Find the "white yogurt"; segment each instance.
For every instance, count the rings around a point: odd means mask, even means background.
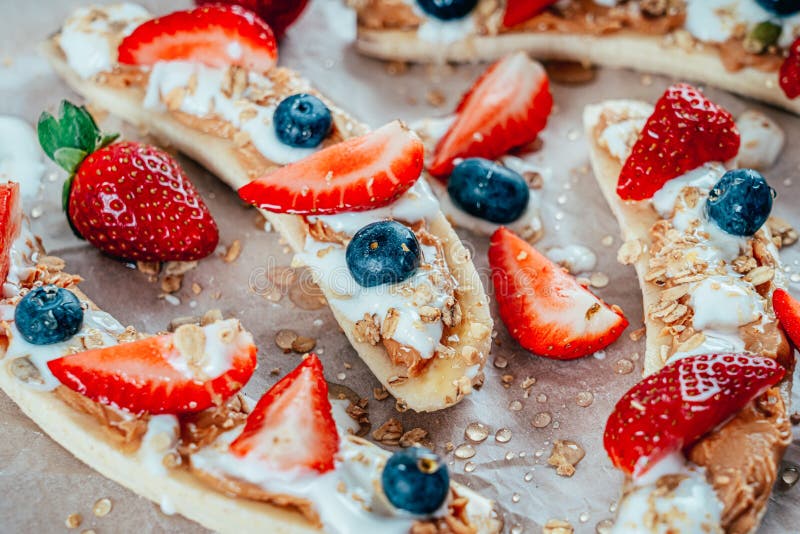
[[[191,367],[186,357],[176,350],[167,356],[170,365],[187,377],[200,380],[212,380],[219,377],[230,369],[235,355],[248,349],[253,343],[252,335],[240,328],[239,321],[235,319],[228,319],[207,325],[202,328],[204,333],[204,357],[202,365],[198,368]],[[231,332],[235,332],[235,338],[225,341],[222,336],[227,336]]]
[[[739,327],[756,321],[764,315],[763,305],[754,290],[753,286],[738,276],[713,276],[705,279],[695,285],[690,294],[690,306],[694,312],[692,322],[696,331],[703,331],[707,329],[736,333]]]
[[[439,19],[428,14],[420,8],[415,0],[403,0],[407,5],[411,6],[414,12],[422,21],[417,30],[417,37],[421,40],[436,45],[448,45],[465,39],[478,32],[475,19],[472,13],[468,14],[460,19],[446,20]]]
[[[684,534],[722,534],[721,517],[723,506],[710,484],[706,482],[703,470],[695,466],[688,466],[679,452],[661,460],[642,477],[634,481],[634,488],[627,494],[620,504],[617,518],[612,533],[617,534],[666,534],[677,532]],[[659,477],[670,474],[686,476],[671,493],[665,494],[656,488]]]
[[[220,436],[214,445],[207,447],[192,455],[191,460],[194,467],[219,476],[231,476],[257,485],[272,493],[291,495],[312,501],[326,531],[339,534],[348,534],[352,532],[379,532],[389,534],[407,534],[415,521],[414,517],[392,507],[379,491],[382,468],[391,453],[346,436],[342,439],[334,470],[321,474],[311,471],[296,470],[283,472],[268,468],[255,456],[237,457],[229,452],[229,444],[241,433],[241,427]],[[344,494],[338,489],[343,483],[346,488]]]
[[[587,247],[582,245],[571,244],[561,247],[553,247],[546,251],[546,256],[552,261],[567,268],[571,274],[575,274],[588,272],[594,269],[597,263],[597,258],[594,252]]]
[[[99,73],[111,71],[117,60],[117,49],[121,40],[128,35],[141,24],[152,17],[146,9],[136,4],[124,3],[107,6],[99,6],[79,7],[65,22],[59,37],[59,44],[71,68],[84,79],[90,78]]]
[[[267,159],[278,164],[286,164],[300,160],[315,152],[317,148],[298,148],[284,144],[277,138],[273,122],[274,106],[261,106],[245,98],[254,91],[261,93],[271,91],[273,87],[271,80],[256,73],[248,72],[249,86],[241,97],[228,97],[222,91],[227,69],[214,68],[198,63],[182,61],[157,62],[151,70],[143,106],[149,109],[165,109],[164,99],[175,89],[187,89],[194,84],[194,91],[186,90],[178,108],[182,112],[201,118],[218,116],[249,135],[254,147]],[[296,92],[308,91],[310,87],[301,85]]]
[[[762,170],[770,168],[775,163],[783,148],[785,141],[785,134],[782,128],[765,114],[755,110],[747,110],[739,116],[736,122],[741,138],[741,143],[737,161],[740,167]]]
[[[10,116],[0,116],[0,182],[7,181],[14,181],[20,183],[20,191],[23,199],[33,199],[39,191],[42,176],[45,170],[42,151],[39,145],[36,133],[28,123],[18,118]]]
[[[149,418],[147,424],[147,429],[137,453],[146,470],[152,474],[162,476],[166,476],[169,471],[164,464],[164,457],[168,454],[173,453],[177,454],[177,448],[180,432],[180,427],[178,419],[175,415],[165,414],[161,415],[154,415]]]

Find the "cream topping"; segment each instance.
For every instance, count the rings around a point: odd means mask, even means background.
[[[142,23],[151,18],[150,13],[141,6],[129,3],[102,6],[79,7],[65,22],[59,37],[59,43],[71,68],[84,79],[89,78],[101,72],[111,71],[117,60],[117,49],[120,41]]]
[[[32,198],[38,193],[42,176],[45,170],[42,151],[35,131],[28,123],[18,118],[10,116],[0,116],[0,181],[17,181],[20,185],[20,191],[23,198],[28,199]]]
[[[763,8],[753,0],[687,0],[685,29],[701,42],[721,43],[737,35],[741,35],[760,22],[769,21],[782,25],[782,31],[777,44],[782,47],[789,47],[800,31],[800,15],[781,18]]]

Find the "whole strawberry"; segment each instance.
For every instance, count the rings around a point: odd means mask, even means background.
[[[70,224],[76,233],[107,254],[131,261],[189,261],[201,259],[214,251],[219,239],[217,226],[203,201],[176,161],[168,154],[154,147],[135,142],[114,142],[118,136],[102,134],[88,111],[63,100],[58,120],[47,112],[42,113],[38,125],[38,134],[41,146],[47,155],[70,174],[64,185],[62,202]]]

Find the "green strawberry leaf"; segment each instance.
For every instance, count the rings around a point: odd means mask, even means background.
[[[38,122],[38,135],[41,146],[47,156],[61,166],[71,174],[75,172],[84,158],[96,150],[113,142],[118,136],[114,134],[107,135],[102,133],[91,115],[84,106],[77,106],[64,99],[61,104],[59,111],[58,118],[47,112],[42,113]]]
[[[76,171],[78,167],[87,155],[87,152],[76,148],[63,147],[57,149],[53,155],[53,159],[57,164],[68,172],[72,176]]]

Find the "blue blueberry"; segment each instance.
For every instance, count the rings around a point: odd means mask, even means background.
[[[83,323],[84,313],[79,300],[71,291],[51,285],[31,289],[19,302],[15,310],[15,320],[16,327],[24,339],[32,344],[43,345],[61,342],[69,339],[79,331]]]
[[[443,463],[438,455],[425,448],[419,447],[411,447],[394,453],[387,462],[382,473],[382,483],[384,494],[394,507],[416,514],[423,515],[431,514],[439,509],[446,500],[449,490],[449,476],[447,468]]]
[[[462,18],[468,14],[476,7],[478,0],[417,0],[418,5],[423,11],[432,16],[442,20],[450,20]]]
[[[331,130],[333,122],[331,112],[319,98],[308,94],[295,94],[284,99],[276,108],[273,119],[276,135],[281,142],[290,146],[302,148],[315,148],[327,137]]]
[[[353,237],[346,249],[346,262],[353,277],[362,287],[373,287],[378,285],[402,282],[412,275],[419,266],[421,256],[419,244],[415,235],[406,225],[393,221],[378,221],[361,228]]]
[[[519,218],[527,208],[530,195],[529,188],[524,178],[513,170],[486,159],[478,158],[470,158],[464,160],[455,167],[448,181],[448,193],[455,204],[471,215],[496,223],[504,224],[512,222]]]
[[[713,188],[710,193],[705,206],[707,216],[727,233],[739,236],[752,236],[767,220],[771,211],[775,193],[760,173],[750,169],[736,169],[726,172]]]
[[[800,11],[800,1],[796,0],[756,0],[759,5],[765,9],[780,16],[786,16],[791,15]]]

